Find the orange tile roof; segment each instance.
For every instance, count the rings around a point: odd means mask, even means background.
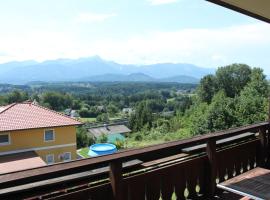
[[[2,156],[0,156],[0,174],[3,174],[18,171],[34,168],[45,166],[47,165],[35,152],[31,151],[27,152],[15,154]]]
[[[55,127],[64,126],[77,125],[81,125],[82,123],[76,120],[65,115],[46,108],[31,102],[25,102],[23,103],[16,103],[5,106],[0,108],[0,132],[6,131],[19,130],[39,128]]]

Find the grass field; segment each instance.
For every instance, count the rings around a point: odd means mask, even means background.
[[[83,148],[79,151],[79,154],[85,158],[89,158],[88,154],[89,148],[87,147]]]
[[[169,98],[168,97],[167,102],[171,102],[175,100],[175,98]]]
[[[91,123],[96,122],[96,118],[80,118],[78,119],[82,122],[93,122]],[[121,119],[121,117],[110,117],[109,119],[110,121],[117,120]]]
[[[85,122],[96,122],[96,118],[80,118],[80,121]]]

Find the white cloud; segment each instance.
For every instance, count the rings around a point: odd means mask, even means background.
[[[85,22],[89,23],[98,22],[102,22],[108,19],[116,16],[116,14],[114,13],[109,14],[93,13],[80,13],[76,18],[75,22],[76,21],[78,22],[82,22],[86,23]]]
[[[19,36],[16,33],[0,37],[0,41],[1,45],[0,50],[1,51],[5,52],[6,56],[1,56],[0,61],[1,63],[14,60],[19,60],[17,61],[26,60],[33,60],[41,61],[49,59],[56,59],[62,57],[72,57],[77,55],[76,51],[77,47],[76,44],[79,44],[74,36],[68,33],[64,32],[50,31],[45,31],[34,31],[26,34],[21,32]]]
[[[207,67],[215,67],[232,63],[233,62],[243,62],[254,66],[258,66],[258,63],[264,63],[263,67],[270,66],[270,60],[268,59],[270,50],[270,27],[268,24],[260,23],[238,26],[215,29],[187,29],[169,32],[157,31],[141,36],[134,37],[124,40],[115,41],[113,40],[108,40],[98,41],[94,44],[97,54],[103,57],[123,63],[142,63],[173,62],[182,62],[191,63]]]
[[[0,58],[0,62],[4,62],[12,60],[21,60],[34,59],[39,61],[60,58],[75,58],[98,55],[108,60],[113,60],[120,63],[126,63],[145,64],[165,62],[179,62],[192,63],[200,66],[211,67],[215,67],[237,62],[246,63],[254,66],[263,67],[269,70],[270,62],[269,58],[270,46],[270,26],[265,23],[255,23],[255,24],[236,26],[223,28],[201,29],[186,29],[175,31],[153,31],[145,34],[118,39],[103,37],[92,39],[90,37],[84,38],[76,33],[67,32],[45,31],[38,31],[27,34],[1,35],[0,40],[0,52],[6,52]]]
[[[159,5],[166,4],[175,3],[179,0],[146,0],[152,5]]]

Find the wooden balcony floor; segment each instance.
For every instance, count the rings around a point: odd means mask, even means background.
[[[215,200],[252,200],[250,199],[245,197],[232,193],[224,191],[223,193],[215,197]]]

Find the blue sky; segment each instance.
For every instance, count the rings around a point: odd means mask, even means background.
[[[90,0],[10,0],[6,1],[0,0],[0,63],[18,60],[34,60],[41,61],[60,58],[77,58],[98,55],[107,60],[113,60],[120,63],[147,64],[151,63],[168,62],[192,63],[204,67],[216,67],[225,65],[235,62],[248,64],[252,66],[265,68],[266,73],[270,74],[270,61],[269,57],[270,47],[270,25],[202,0]]]

